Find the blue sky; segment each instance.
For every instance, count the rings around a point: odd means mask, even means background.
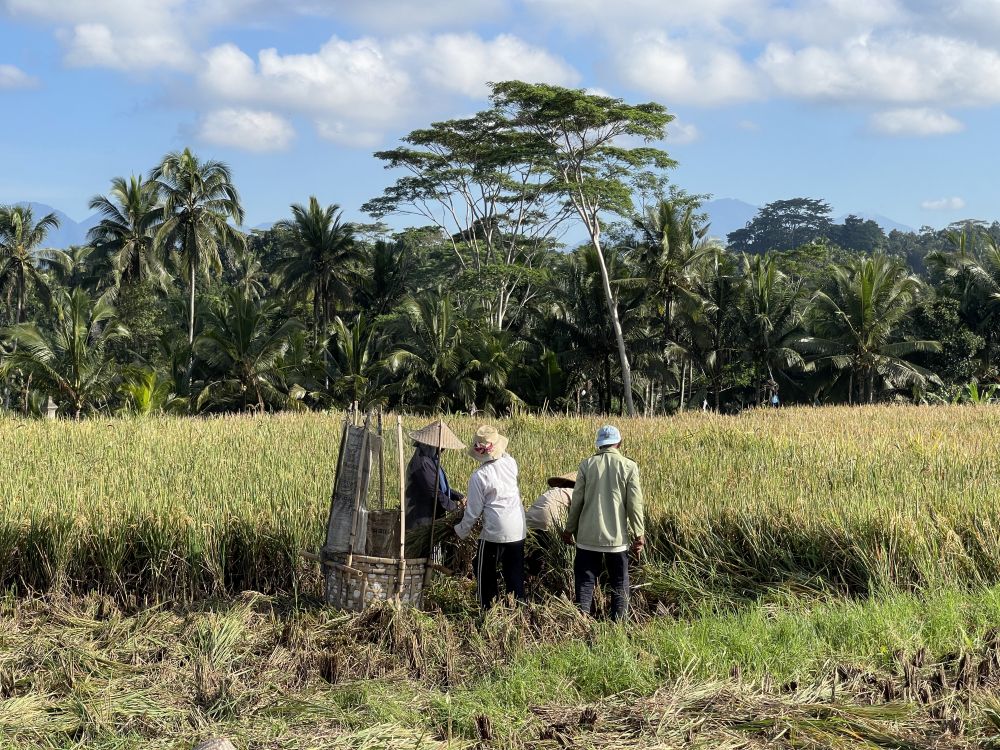
[[[249,226],[285,217],[289,202],[305,202],[310,194],[342,205],[348,218],[363,219],[358,206],[380,192],[390,177],[370,153],[429,121],[470,114],[485,105],[486,81],[516,78],[590,88],[635,101],[661,101],[677,117],[664,146],[681,163],[671,179],[687,190],[759,204],[800,195],[827,199],[836,213],[875,212],[916,227],[967,218],[1000,219],[995,143],[1000,127],[1000,3],[993,0],[662,0],[356,0],[0,0],[0,203],[39,200],[82,220],[89,197],[106,189],[112,176],[147,171],[163,153],[189,145],[199,154],[229,162],[243,196]]]

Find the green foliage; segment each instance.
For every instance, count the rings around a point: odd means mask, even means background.
[[[115,177],[108,192],[91,200],[101,219],[84,247],[41,251],[55,216],[36,218],[24,206],[0,209],[0,318],[11,324],[30,320],[44,337],[57,325],[53,292],[104,298],[131,336],[111,338],[102,349],[110,372],[155,372],[195,410],[339,408],[354,401],[419,410],[625,412],[654,416],[703,404],[728,413],[748,407],[780,388],[783,403],[951,400],[971,384],[1000,384],[1000,224],[964,220],[945,229],[885,235],[873,221],[851,216],[835,225],[823,200],[796,199],[769,204],[737,237],[750,251],[745,256],[709,241],[700,200],[664,180],[673,160],[658,147],[672,118],[664,107],[554,86],[509,81],[493,84],[489,107],[469,117],[430,124],[406,135],[401,146],[375,155],[403,175],[364,207],[376,215],[416,215],[428,224],[394,233],[384,224],[346,223],[337,204],[323,205],[314,197],[269,229],[239,232],[244,212],[228,166],[184,150],[166,155],[147,177]],[[35,414],[48,397],[32,374],[10,363],[18,346],[9,332],[0,335],[0,401],[5,409]],[[86,408],[107,412],[136,408],[129,390],[115,387]],[[558,245],[572,219],[582,222],[590,242],[567,253]],[[282,344],[263,342],[280,330]]]
[[[790,250],[814,241],[831,238],[832,221],[830,217],[830,205],[823,201],[809,198],[798,198],[775,201],[764,206],[745,228],[730,233],[727,237],[730,248],[741,253],[758,253]],[[853,221],[848,233],[857,228]],[[869,252],[876,248],[864,248]]]
[[[342,309],[350,299],[351,293],[347,283],[349,264],[358,258],[358,247],[354,237],[354,228],[350,223],[342,222],[340,206],[334,204],[323,208],[315,196],[310,196],[308,207],[296,203],[291,206],[293,219],[279,223],[277,228],[282,233],[283,257],[275,268],[279,287],[283,287],[287,293],[302,299],[311,299],[314,336],[326,329],[339,303]]]
[[[915,353],[940,351],[940,343],[933,341],[908,339],[901,336],[902,324],[914,307],[924,288],[918,278],[907,274],[901,263],[886,256],[876,256],[858,261],[847,268],[832,268],[833,287],[830,293],[819,291],[815,293],[810,313],[810,324],[814,335],[803,339],[800,345],[816,356],[814,363],[817,368],[830,372],[832,377],[825,387],[831,389],[841,384],[841,375],[847,375],[846,392],[849,402],[873,402],[879,381],[887,389],[916,387],[925,389],[929,382],[941,382],[937,376],[911,361],[909,357]]]
[[[105,296],[93,301],[81,288],[70,292],[59,290],[53,296],[54,318],[51,328],[43,329],[32,323],[18,325],[9,330],[9,335],[16,348],[6,361],[4,367],[22,370],[34,379],[35,387],[52,397],[68,414],[78,418],[86,411],[102,406],[115,390],[116,363],[106,355],[107,348],[115,341],[129,336],[127,329],[115,320],[115,310]]]
[[[51,213],[43,216],[36,222],[31,208],[27,206],[0,206],[0,292],[7,300],[9,305],[13,298],[15,306],[9,319],[14,324],[23,323],[27,294],[34,289],[45,299],[49,289],[35,264],[33,252],[42,245],[49,230],[59,227],[58,217]]]

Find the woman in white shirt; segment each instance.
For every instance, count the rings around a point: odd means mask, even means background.
[[[470,477],[464,516],[455,529],[459,537],[466,538],[477,521],[482,517],[483,524],[474,565],[477,582],[477,595],[482,609],[489,608],[497,597],[499,585],[498,564],[501,570],[507,593],[519,600],[524,600],[524,542],[526,534],[525,513],[518,486],[518,467],[516,461],[505,452],[509,440],[492,427],[483,426],[478,429],[474,440],[467,452],[481,464]]]

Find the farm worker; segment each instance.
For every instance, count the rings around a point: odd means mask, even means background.
[[[530,508],[526,512],[526,522],[528,530],[550,530],[558,526],[562,526],[571,501],[572,491],[575,485],[577,474],[573,473],[550,477],[547,481],[549,489],[537,498]]]
[[[458,509],[465,495],[451,487],[440,460],[443,450],[460,450],[466,447],[450,429],[440,419],[416,431],[407,433],[414,442],[414,453],[407,467],[406,476],[406,525],[408,529],[431,525],[434,517],[443,517],[446,513]],[[435,496],[439,505],[435,513]]]
[[[611,589],[611,618],[617,621],[627,615],[629,586],[628,567],[628,549],[639,553],[644,545],[644,521],[643,500],[638,465],[620,453],[622,438],[617,426],[606,425],[597,430],[595,454],[581,463],[572,497],[563,539],[568,544],[576,543],[576,555],[574,564],[576,601],[580,609],[587,614],[591,613],[594,590],[598,576],[606,568]]]
[[[509,440],[494,427],[482,426],[478,429],[468,452],[480,464],[471,475],[468,489],[464,516],[454,530],[462,540],[467,537],[478,520],[482,517],[483,525],[480,534],[474,566],[477,582],[477,596],[482,609],[489,608],[498,596],[499,581],[497,568],[499,563],[507,593],[519,600],[524,600],[524,542],[526,534],[525,513],[518,485],[518,467],[516,462],[506,451]]]

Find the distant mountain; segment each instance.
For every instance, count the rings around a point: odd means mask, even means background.
[[[710,225],[709,235],[724,241],[729,233],[742,228],[757,214],[759,208],[753,205],[737,199],[727,198],[722,198],[709,201],[703,204],[702,209],[707,214]]]
[[[65,249],[71,246],[87,244],[87,232],[99,223],[100,217],[96,214],[87,218],[80,222],[74,220],[63,212],[46,204],[31,202],[21,204],[31,208],[36,221],[49,213],[54,213],[59,220],[60,224],[58,228],[49,232],[43,245],[44,248]]]

